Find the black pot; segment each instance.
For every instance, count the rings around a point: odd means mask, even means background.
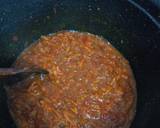
[[[131,0],[77,0],[79,1],[73,0],[25,0],[1,0],[0,3],[0,67],[9,67],[23,50],[42,35],[56,32],[60,30],[72,30],[85,31],[102,36],[108,40],[129,60],[136,78],[138,95],[137,114],[131,128],[156,128],[160,127],[159,118],[160,120],[160,88],[159,84],[160,74],[160,24],[158,21],[160,17],[156,17],[160,10],[150,3],[146,1],[139,5]],[[16,128],[10,116],[6,102],[7,101],[2,82],[0,82],[0,128]],[[141,6],[144,5],[144,8]]]

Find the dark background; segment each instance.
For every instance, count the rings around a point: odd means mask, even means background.
[[[7,67],[11,65],[20,53],[23,50],[42,35],[56,32],[60,30],[72,30],[85,31],[102,36],[108,40],[129,60],[136,78],[138,96],[137,111],[135,119],[131,128],[159,128],[160,126],[159,119],[160,121],[160,49],[160,28],[153,23],[151,19],[136,7],[131,4],[126,0],[13,0],[15,1],[7,0],[0,0],[0,67]],[[3,88],[3,84],[0,80],[0,128],[16,128],[9,114],[7,105],[5,92]],[[160,10],[154,5],[147,0],[135,1],[145,9],[158,21],[160,21]]]

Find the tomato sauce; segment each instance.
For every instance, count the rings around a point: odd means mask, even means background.
[[[7,88],[9,106],[11,113],[19,128],[129,128],[135,112],[136,96],[135,80],[128,62],[110,43],[102,38],[92,34],[79,32],[65,31],[46,36],[42,36],[39,40],[24,51],[18,58],[13,66],[20,68],[35,66],[41,67],[47,70],[50,74],[46,75],[33,75],[11,87]]]

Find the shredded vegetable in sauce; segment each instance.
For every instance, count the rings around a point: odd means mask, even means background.
[[[49,72],[48,76],[43,74],[39,75],[33,75],[18,83],[13,86],[6,89],[9,101],[9,108],[13,118],[19,128],[129,128],[134,116],[136,100],[136,91],[134,78],[128,62],[110,43],[102,38],[92,34],[73,31],[63,31],[58,33],[46,36],[42,36],[39,40],[24,51],[17,59],[13,66],[15,67],[22,68],[29,67],[34,65],[45,69]]]

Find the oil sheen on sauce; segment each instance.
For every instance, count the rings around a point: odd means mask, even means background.
[[[14,64],[13,67],[23,68],[33,66],[33,65],[41,67],[49,71],[49,75],[33,75],[18,83],[13,86],[6,89],[8,96],[9,108],[13,118],[19,128],[129,128],[135,113],[136,95],[135,81],[130,67],[128,61],[107,41],[102,38],[92,34],[73,31],[63,31],[58,33],[46,36],[42,36],[39,40],[24,51],[18,58]]]

